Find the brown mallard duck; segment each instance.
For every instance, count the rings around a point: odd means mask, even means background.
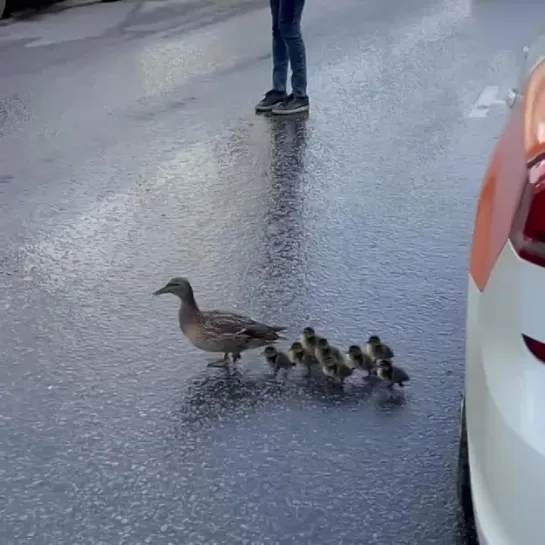
[[[233,363],[240,359],[242,351],[259,348],[283,338],[277,333],[285,330],[285,327],[267,325],[256,321],[244,315],[217,310],[203,311],[199,309],[190,282],[185,278],[177,277],[171,279],[164,287],[154,292],[154,295],[171,293],[179,297],[181,301],[181,306],[179,312],[179,325],[183,333],[192,344],[203,351],[224,354],[223,358],[208,364],[212,366],[219,363],[227,366],[229,362],[229,354],[231,354]]]

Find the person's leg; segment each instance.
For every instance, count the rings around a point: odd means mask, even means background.
[[[279,30],[287,45],[288,53],[292,71],[292,77],[291,79],[293,96],[288,100],[283,102],[278,108],[274,108],[273,113],[293,113],[301,111],[305,111],[309,109],[309,102],[307,94],[307,83],[306,52],[301,30],[301,21],[305,0],[280,0],[280,7]]]
[[[272,79],[273,87],[258,104],[255,109],[258,111],[269,111],[283,101],[287,95],[286,91],[289,59],[287,44],[280,32],[279,24],[280,18],[280,5],[283,0],[270,0],[270,4],[272,19],[272,38],[273,70]]]
[[[272,42],[273,64],[273,89],[286,94],[287,78],[288,74],[289,54],[288,47],[286,41],[281,33],[280,22],[281,7],[284,0],[270,0],[272,19]]]

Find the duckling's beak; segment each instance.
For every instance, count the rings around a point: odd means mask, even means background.
[[[166,285],[153,293],[154,296],[163,294],[171,292],[168,285]]]

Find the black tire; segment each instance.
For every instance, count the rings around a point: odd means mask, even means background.
[[[11,15],[9,6],[8,5],[8,0],[0,0],[0,19],[4,19],[9,17]]]
[[[468,534],[468,541],[473,545],[478,543],[476,535],[471,487],[470,470],[468,449],[467,432],[465,413],[465,403],[462,409],[459,443],[458,461],[457,472],[457,492],[458,500],[465,528]]]

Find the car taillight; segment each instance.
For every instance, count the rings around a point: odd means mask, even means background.
[[[545,362],[545,344],[530,337],[523,335],[523,339],[527,347],[532,354],[537,358],[544,362]]]
[[[533,163],[529,170],[527,182],[524,187],[517,212],[514,219],[510,238],[514,248],[521,258],[537,265],[545,266],[545,156],[539,161]]]

